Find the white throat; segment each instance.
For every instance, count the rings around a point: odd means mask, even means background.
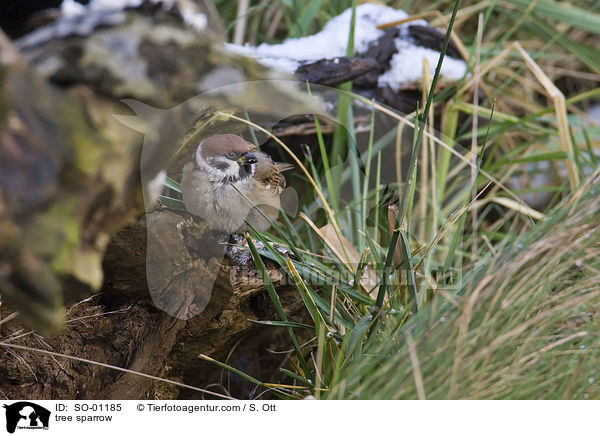
[[[201,147],[199,147],[195,157],[195,162],[198,169],[206,173],[210,182],[224,184],[234,183],[251,180],[251,176],[255,173],[256,164],[252,164],[250,173],[246,177],[242,178],[240,176],[240,165],[236,162],[220,156],[216,156],[208,159],[219,161],[223,163],[223,169],[216,167],[206,160],[201,155]]]

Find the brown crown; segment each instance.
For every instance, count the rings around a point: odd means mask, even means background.
[[[242,153],[249,152],[253,147],[252,145],[239,136],[231,134],[221,134],[208,137],[201,144],[201,154],[204,159],[218,155],[223,155],[231,151]]]

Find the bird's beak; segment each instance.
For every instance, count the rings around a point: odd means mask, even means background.
[[[246,153],[239,158],[238,162],[243,165],[253,164],[257,163],[258,160],[255,154],[248,152],[250,153]]]

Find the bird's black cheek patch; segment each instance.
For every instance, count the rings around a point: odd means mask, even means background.
[[[214,161],[210,164],[215,168],[222,171],[225,171],[229,169],[229,164],[226,162],[218,161]]]
[[[240,165],[239,174],[239,179],[244,179],[253,175],[255,169],[253,164],[247,164],[243,165]]]

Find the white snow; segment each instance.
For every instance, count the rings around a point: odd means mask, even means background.
[[[203,31],[206,27],[208,23],[207,16],[203,13],[198,12],[190,8],[184,8],[181,10],[181,14],[184,21],[187,24],[196,31],[199,32]]]
[[[95,28],[105,25],[117,25],[125,21],[124,9],[140,7],[144,0],[91,0],[86,6],[73,0],[63,0],[60,7],[60,15],[55,22],[35,30],[18,41],[18,46],[22,48],[37,45],[54,38],[59,38],[71,35],[79,35],[84,36],[90,34]],[[205,30],[207,23],[206,15],[198,11],[193,1],[185,0],[149,0],[153,3],[160,4],[166,12],[177,5],[183,20],[188,26],[198,32]]]
[[[413,45],[406,41],[396,39],[395,43],[399,53],[394,54],[390,61],[390,69],[383,74],[378,79],[378,85],[381,87],[388,86],[393,90],[397,92],[404,84],[421,80],[423,76],[423,59],[427,59],[431,76],[432,78],[439,59],[440,52],[427,48]],[[440,76],[448,80],[458,80],[464,76],[466,72],[466,63],[462,60],[445,56],[442,65]]]
[[[325,58],[333,58],[345,55],[348,42],[352,10],[351,7],[339,15],[331,19],[319,33],[301,38],[290,38],[279,44],[272,45],[264,43],[256,47],[227,44],[229,49],[243,55],[258,58],[260,62],[272,67],[279,67],[278,69],[292,73],[302,61],[313,61]],[[383,35],[383,30],[377,29],[377,25],[404,19],[409,16],[403,11],[368,3],[357,6],[356,11],[354,38],[355,52],[359,53],[366,50],[368,44]]]
[[[286,39],[283,43],[273,45],[264,43],[257,46],[227,44],[228,49],[239,54],[255,58],[264,65],[273,69],[289,73],[293,73],[302,63],[345,56],[348,41],[352,10],[350,7],[339,15],[331,19],[320,32],[306,37]],[[392,58],[390,71],[381,76],[380,85],[387,85],[396,90],[405,84],[422,78],[422,58],[427,57],[433,73],[437,64],[439,53],[433,50],[413,46],[409,41],[408,26],[412,24],[427,25],[424,20],[416,20],[399,26],[401,33],[395,43],[400,51]],[[405,19],[409,16],[404,11],[370,3],[365,3],[357,6],[354,36],[355,53],[362,53],[366,51],[370,43],[376,40],[383,35],[383,30],[377,29],[378,25]],[[465,74],[467,65],[461,60],[446,57],[443,64],[442,75],[451,80],[456,80]]]
[[[205,14],[197,12],[193,2],[172,0],[149,0],[155,4],[161,4],[164,10],[169,10],[175,6],[178,5],[184,22],[197,31],[203,31],[207,24],[207,18]],[[108,12],[121,11],[127,8],[135,8],[140,6],[144,0],[91,0],[87,7],[83,6],[83,9],[79,8],[78,11],[82,14],[93,12]],[[77,3],[73,0],[63,0],[61,7],[61,11],[63,15],[74,10],[72,3]]]
[[[68,18],[76,17],[85,13],[86,8],[83,4],[79,3],[74,0],[63,0],[60,8],[61,10],[61,16]]]
[[[127,8],[140,6],[143,0],[91,0],[88,5],[83,5],[73,0],[63,0],[61,7],[61,16],[65,18],[70,18],[92,12],[110,12],[121,11]]]

